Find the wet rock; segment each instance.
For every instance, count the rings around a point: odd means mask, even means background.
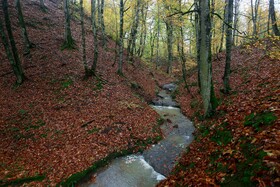
[[[177,86],[173,83],[169,83],[171,84],[167,84],[163,85],[163,88],[164,90],[173,91],[175,90]]]

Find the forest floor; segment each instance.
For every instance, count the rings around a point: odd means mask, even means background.
[[[75,50],[60,50],[63,40],[64,27],[63,11],[50,1],[46,1],[48,9],[46,13],[41,11],[37,1],[28,0],[22,1],[24,15],[30,40],[37,46],[31,50],[30,56],[23,56],[23,46],[15,10],[11,5],[10,9],[15,37],[27,79],[21,87],[14,86],[15,79],[3,48],[0,45],[0,162],[0,186],[17,181],[18,184],[36,179],[43,179],[25,184],[29,186],[54,186],[74,174],[90,167],[96,162],[113,153],[128,149],[139,150],[144,142],[153,143],[161,136],[158,124],[159,115],[146,104],[156,95],[160,85],[174,81],[163,73],[155,72],[138,59],[132,64],[125,59],[123,76],[116,75],[117,67],[115,60],[115,43],[108,38],[107,49],[99,48],[99,62],[97,66],[98,79],[93,77],[84,80],[84,70],[81,58],[81,33],[79,21],[75,17],[72,23],[72,33],[77,45]],[[184,114],[193,120],[196,126],[196,139],[178,162],[173,174],[158,186],[218,186],[222,184],[226,186],[279,186],[280,159],[280,135],[279,130],[280,104],[280,56],[279,52],[280,46],[279,38],[269,38],[233,50],[231,81],[231,92],[228,96],[221,93],[225,54],[221,53],[213,57],[213,72],[215,89],[219,103],[215,117],[204,120],[201,116],[202,105],[197,86],[197,76],[195,71],[189,72],[188,83],[191,93],[190,95],[182,83],[175,93],[176,99],[180,104]],[[86,23],[87,54],[89,65],[93,56],[93,39],[90,25]],[[4,15],[1,6],[0,15]]]
[[[216,95],[218,99],[219,105],[213,117],[204,120],[201,113],[202,109],[202,102],[198,92],[196,71],[189,72],[188,83],[191,94],[187,91],[183,82],[176,92],[176,100],[180,103],[183,114],[193,120],[196,128],[195,139],[186,152],[180,159],[171,176],[166,180],[161,182],[158,186],[244,186],[280,186],[280,119],[280,78],[279,74],[280,70],[280,37],[272,37],[235,48],[232,53],[231,75],[230,79],[231,91],[229,95],[225,95],[219,90],[223,88],[222,76],[224,71],[225,57],[225,51],[213,57],[213,77]]]
[[[84,79],[84,69],[81,58],[81,53],[79,49],[81,45],[81,33],[79,21],[75,18],[72,22],[72,33],[78,48],[74,50],[60,50],[63,40],[64,27],[63,29],[64,18],[63,11],[50,1],[46,1],[48,10],[45,12],[41,10],[37,1],[21,1],[30,40],[36,45],[29,56],[23,56],[23,45],[15,9],[11,3],[9,7],[13,30],[27,80],[19,87],[14,86],[15,78],[8,61],[2,45],[0,52],[0,135],[1,139],[0,146],[0,186],[10,184],[21,183],[34,180],[44,180],[27,183],[31,186],[38,185],[47,185],[54,186],[75,173],[85,170],[97,161],[119,151],[130,149],[137,151],[147,143],[151,144],[159,139],[161,135],[158,123],[159,115],[147,103],[154,98],[160,84],[174,80],[161,73],[151,72],[148,67],[137,58],[134,63],[129,63],[125,58],[123,70],[124,76],[117,75],[117,63],[114,63],[115,55],[115,42],[108,38],[106,50],[99,46],[99,61],[97,65],[97,73],[99,78],[92,77]],[[93,56],[93,38],[90,25],[87,20],[86,25],[86,37],[87,55],[90,66]],[[0,6],[0,15],[4,14]]]

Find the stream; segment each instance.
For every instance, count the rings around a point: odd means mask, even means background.
[[[170,94],[176,89],[176,85],[171,83],[164,85],[162,90],[157,94],[157,98],[153,100],[153,105],[150,106],[166,121],[160,126],[165,138],[157,144],[153,145],[142,153],[130,155],[113,160],[110,164],[96,173],[96,179],[93,184],[85,182],[80,186],[89,187],[153,187],[168,176],[173,168],[176,164],[176,160],[180,155],[192,141],[194,137],[193,138],[194,127],[191,121],[184,116],[181,112],[178,103],[172,100]]]

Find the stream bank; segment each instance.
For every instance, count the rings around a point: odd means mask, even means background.
[[[107,166],[99,170],[94,177],[95,178],[94,182],[84,182],[81,186],[100,187],[119,187],[146,186],[144,187],[154,186],[170,174],[171,170],[176,164],[176,160],[189,144],[192,142],[193,138],[194,127],[191,121],[184,116],[181,112],[178,104],[171,99],[171,94],[176,88],[176,84],[168,84],[163,86],[163,90],[158,93],[157,98],[153,100],[153,105],[150,106],[166,121],[160,126],[163,133],[164,139],[157,144],[152,146],[141,154],[135,154],[115,159]]]

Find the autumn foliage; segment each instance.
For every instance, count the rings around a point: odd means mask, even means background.
[[[279,145],[280,139],[280,128],[279,124],[280,110],[279,105],[280,101],[279,97],[280,93],[279,76],[280,66],[280,43],[279,38],[275,37],[258,41],[235,48],[232,55],[232,69],[230,81],[231,85],[231,91],[229,95],[223,95],[219,89],[222,88],[222,81],[225,59],[225,51],[213,56],[213,75],[216,94],[219,93],[219,105],[216,112],[212,118],[203,120],[201,111],[202,105],[197,86],[197,76],[196,72],[190,72],[190,76],[188,82],[193,98],[188,92],[182,84],[178,91],[177,100],[181,105],[184,114],[193,119],[196,125],[196,139],[190,146],[187,151],[178,162],[177,166],[173,171],[174,173],[166,180],[160,183],[158,186],[267,186],[279,186],[280,182],[279,175],[280,170],[279,163],[280,149]]]
[[[0,50],[0,130],[1,134],[0,153],[1,162],[0,167],[0,185],[7,184],[18,179],[25,179],[29,177],[45,176],[44,180],[28,183],[29,186],[40,185],[47,185],[54,186],[75,173],[85,170],[97,161],[105,157],[111,153],[130,148],[137,148],[138,141],[152,140],[162,135],[157,123],[158,115],[146,102],[154,98],[157,88],[164,76],[157,73],[153,73],[142,63],[136,59],[133,65],[124,62],[124,77],[117,75],[117,64],[114,65],[115,51],[115,41],[108,40],[107,49],[99,48],[99,61],[97,67],[97,77],[92,77],[85,79],[80,49],[81,41],[79,21],[74,17],[72,21],[72,32],[78,48],[74,50],[60,50],[63,40],[63,11],[53,2],[47,1],[47,13],[39,8],[39,2],[31,1],[22,1],[22,7],[30,39],[37,46],[31,50],[30,56],[23,56],[23,44],[13,5],[10,2],[10,8],[13,30],[27,79],[21,87],[14,87],[15,79],[7,59],[2,44]],[[86,35],[87,57],[90,64],[93,57],[93,38],[89,20],[86,20]],[[0,15],[3,13],[1,8]]]

